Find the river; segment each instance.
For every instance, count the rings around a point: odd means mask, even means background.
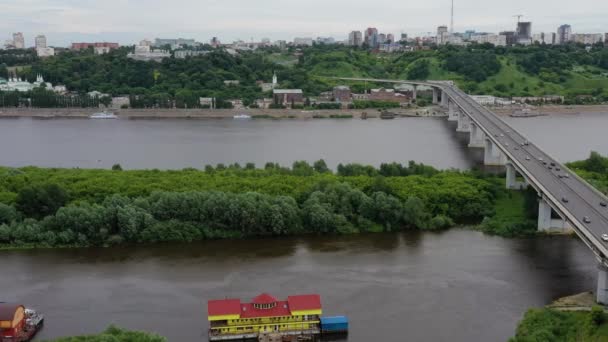
[[[125,168],[144,168],[177,169],[188,167],[202,168],[205,164],[253,162],[260,166],[269,161],[289,165],[298,160],[314,161],[323,158],[333,169],[339,163],[356,162],[378,166],[382,162],[414,160],[443,169],[448,168],[469,169],[481,161],[481,153],[472,153],[461,140],[466,137],[455,132],[453,125],[442,118],[402,118],[394,120],[248,120],[133,120],[39,119],[24,118],[20,119],[0,119],[0,166],[22,166],[29,165],[59,167],[108,168],[117,162]],[[569,161],[586,158],[592,149],[608,155],[608,141],[605,137],[605,129],[608,125],[608,115],[586,114],[582,115],[557,115],[533,118],[504,118],[560,161]]]
[[[280,298],[293,294],[317,293],[321,295],[325,314],[346,314],[350,320],[349,342],[390,341],[505,341],[514,333],[517,322],[529,307],[544,305],[558,297],[592,289],[595,281],[595,263],[590,251],[575,238],[504,239],[466,230],[455,229],[442,233],[419,233],[251,240],[247,241],[215,241],[183,245],[100,249],[1,251],[2,268],[0,286],[4,300],[15,300],[34,305],[48,316],[40,337],[45,338],[101,331],[110,323],[133,329],[153,331],[168,337],[170,341],[202,341],[206,335],[206,300],[232,297],[249,300],[261,292],[268,292]]]
[[[352,323],[348,341],[504,341],[514,334],[516,324],[528,307],[545,305],[557,297],[594,289],[595,263],[590,251],[576,239],[565,237],[529,239],[504,239],[466,230],[455,229],[442,233],[418,233],[239,241],[214,241],[185,245],[99,249],[0,251],[2,301],[16,301],[35,306],[48,316],[40,338],[99,332],[111,323],[128,328],[158,332],[173,341],[201,341],[206,335],[206,300],[229,296],[247,300],[264,291],[281,298],[292,294],[321,293],[325,314],[346,314]],[[373,120],[262,120],[244,121],[222,120],[73,120],[0,119],[0,166],[108,167],[117,162],[128,168],[178,169],[185,167],[202,167],[206,164],[255,162],[259,166],[268,161],[289,165],[295,160],[325,159],[331,167],[349,162],[377,165],[382,162],[414,160],[438,167],[467,169],[479,163],[479,151],[472,153],[463,142],[467,137],[454,132],[454,126],[443,119],[406,118],[389,121]],[[592,149],[608,155],[608,141],[605,137],[608,115],[584,114],[506,120],[562,162],[586,158]]]

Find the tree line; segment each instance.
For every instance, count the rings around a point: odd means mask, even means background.
[[[395,163],[376,169],[353,164],[340,166],[342,177],[334,174],[320,161],[312,165],[298,161],[290,170],[271,163],[263,169],[255,169],[253,165],[207,167],[205,171],[192,170],[174,171],[125,171],[115,170],[45,169],[29,168],[0,170],[0,246],[103,246],[126,243],[149,243],[175,241],[190,241],[214,238],[261,236],[277,236],[297,234],[339,234],[359,232],[398,231],[406,229],[422,229],[427,230],[447,228],[458,222],[477,222],[494,211],[492,206],[498,187],[493,182],[474,175],[449,171],[441,172],[414,162],[406,166]]]

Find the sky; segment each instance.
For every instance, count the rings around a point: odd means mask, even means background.
[[[35,35],[46,34],[49,46],[65,46],[78,41],[114,41],[123,44],[132,44],[143,39],[184,37],[206,42],[215,36],[225,43],[238,39],[259,41],[263,38],[291,40],[295,37],[333,36],[338,39],[345,39],[350,31],[376,27],[383,33],[407,33],[411,36],[425,35],[436,30],[436,26],[450,24],[450,0],[234,0],[0,0],[0,44],[11,37],[12,32],[23,32],[28,46],[33,45]],[[522,21],[533,21],[533,32],[555,32],[559,25],[566,23],[572,25],[574,33],[608,33],[608,0],[455,0],[455,31],[472,30],[490,32],[514,29],[517,19],[513,15],[524,14]]]

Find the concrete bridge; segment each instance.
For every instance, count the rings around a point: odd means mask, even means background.
[[[469,147],[484,149],[484,164],[489,165],[504,165],[506,169],[506,187],[510,189],[523,189],[530,186],[537,191],[539,199],[538,231],[560,231],[573,230],[594,253],[598,261],[598,279],[596,297],[598,302],[608,304],[608,242],[601,236],[608,233],[608,198],[555,159],[551,157],[506,123],[494,113],[479,104],[449,81],[412,81],[357,78],[337,78],[348,81],[365,81],[383,83],[409,84],[413,86],[415,99],[418,86],[430,87],[433,91],[433,103],[440,105],[448,111],[448,120],[457,122],[457,131],[469,133]]]

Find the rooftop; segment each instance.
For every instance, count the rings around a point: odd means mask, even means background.
[[[291,316],[294,311],[299,311],[320,310],[322,306],[319,294],[299,295],[291,296],[285,301],[279,301],[275,298],[267,293],[263,293],[253,299],[251,303],[243,303],[238,299],[212,300],[208,301],[208,316],[215,316],[238,315],[242,318],[276,317],[287,316]],[[256,308],[255,305],[264,304],[273,304],[277,304],[268,308]]]
[[[301,89],[274,89],[273,92],[275,94],[301,94],[303,93]]]

